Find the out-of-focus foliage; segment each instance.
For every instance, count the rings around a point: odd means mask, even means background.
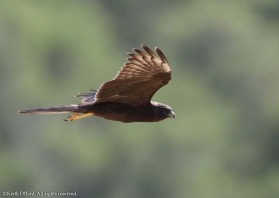
[[[161,197],[193,198],[210,197],[218,198],[231,197],[246,198],[279,197],[279,159],[278,154],[279,134],[279,3],[275,0],[221,1],[212,0],[177,1],[114,1],[110,0],[98,1],[80,0],[41,1],[31,0],[17,1],[1,0],[0,5],[0,84],[1,91],[0,110],[0,178],[1,196],[3,191],[42,191],[69,192],[76,191],[79,197],[109,197],[113,198],[134,197]],[[125,60],[124,53],[135,47],[139,47],[143,42],[152,48],[158,46],[165,52],[172,66],[173,80],[155,95],[154,100],[166,103],[173,107],[177,115],[177,120],[170,119],[157,123],[136,123],[126,124],[104,120],[99,118],[90,118],[70,123],[62,122],[66,115],[41,116],[24,116],[16,113],[19,109],[75,103],[79,101],[71,96],[91,88],[96,89],[102,82],[112,79]]]

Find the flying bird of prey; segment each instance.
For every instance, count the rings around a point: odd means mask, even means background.
[[[159,48],[155,48],[157,54],[145,45],[142,45],[143,50],[133,49],[134,53],[128,53],[129,57],[124,65],[113,80],[104,83],[96,90],[89,90],[92,92],[78,94],[77,97],[81,97],[82,99],[80,104],[73,104],[71,105],[32,109],[19,111],[19,113],[32,114],[45,114],[68,113],[72,114],[64,121],[72,121],[94,115],[105,119],[124,122],[155,122],[163,120],[167,118],[175,118],[175,114],[170,106],[157,102],[151,101],[151,99],[156,92],[163,86],[167,84],[172,79],[170,66],[164,54]]]

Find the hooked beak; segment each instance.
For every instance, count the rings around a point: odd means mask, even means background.
[[[176,118],[176,116],[174,112],[175,111],[172,111],[168,114],[169,118]]]

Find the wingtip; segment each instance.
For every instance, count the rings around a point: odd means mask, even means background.
[[[168,61],[166,57],[162,51],[157,47],[155,47],[155,50],[156,52],[159,56],[164,62],[168,63]]]
[[[145,44],[141,44],[141,48],[143,48],[143,49],[147,47]]]
[[[127,55],[131,57],[133,57],[135,54],[128,52]]]
[[[159,52],[163,52],[157,47],[155,47],[155,51],[158,53]]]
[[[133,51],[137,53],[137,54],[141,54],[143,52],[141,50],[134,48],[133,47]]]
[[[144,49],[148,48],[145,44],[141,44],[141,48]],[[132,48],[132,50],[138,53],[139,50],[140,52],[140,50],[136,48]],[[131,53],[127,53],[127,55],[131,55]]]

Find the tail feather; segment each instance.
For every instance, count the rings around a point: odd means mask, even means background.
[[[45,108],[40,108],[24,110],[19,111],[18,113],[33,114],[57,114],[62,113],[77,112],[78,108],[79,105],[67,105],[65,106],[60,106]]]

